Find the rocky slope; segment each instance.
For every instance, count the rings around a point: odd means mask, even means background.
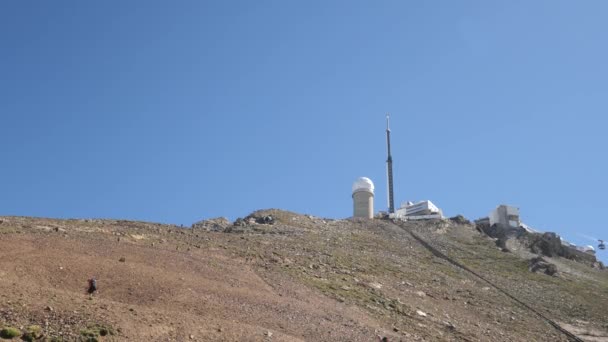
[[[232,223],[222,219],[200,222],[191,229],[153,223],[112,220],[62,220],[0,216],[0,328],[14,328],[28,340],[98,341],[374,341],[380,335],[392,341],[566,341],[570,338],[549,321],[587,341],[608,341],[608,272],[560,257],[542,257],[557,268],[554,276],[530,271],[529,258],[519,253],[503,252],[490,237],[464,221],[439,221],[396,223],[385,220],[329,220],[277,210],[264,210]],[[85,294],[86,280],[92,275],[98,279],[99,293],[91,297]]]

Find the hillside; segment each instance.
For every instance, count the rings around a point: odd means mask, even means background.
[[[378,334],[392,341],[569,341],[567,335],[550,324],[547,319],[586,341],[608,341],[608,271],[559,257],[543,258],[557,266],[558,273],[554,276],[529,271],[528,257],[521,253],[503,252],[492,239],[470,224],[447,221],[394,223],[386,220],[329,220],[277,210],[265,210],[233,223],[222,220],[201,222],[191,230],[170,225],[116,220],[64,220],[0,216],[0,327],[14,327],[21,333],[31,329],[30,340],[81,341],[374,341]],[[99,293],[91,297],[85,294],[86,282],[91,275],[98,279]],[[453,262],[477,274],[466,271]]]

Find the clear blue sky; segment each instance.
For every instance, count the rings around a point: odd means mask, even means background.
[[[349,217],[352,211],[351,184],[359,176],[369,176],[376,184],[376,209],[386,209],[385,148],[385,112],[392,114],[396,201],[431,199],[449,215],[484,216],[501,202],[519,206],[525,223],[543,230],[553,230],[576,243],[591,243],[577,234],[608,238],[604,216],[607,207],[608,83],[608,3],[604,1],[276,1],[4,1],[0,3],[0,214],[54,217],[108,217],[186,224],[208,217],[225,216],[233,219],[261,208],[279,208],[331,218]]]

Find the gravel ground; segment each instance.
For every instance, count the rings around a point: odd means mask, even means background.
[[[277,210],[262,210],[234,223],[223,220],[197,224],[195,229],[153,223],[116,220],[62,220],[0,216],[0,327],[14,327],[24,333],[31,326],[39,326],[38,340],[91,341],[374,341],[379,336],[386,336],[392,341],[567,341],[564,335],[487,283],[435,256],[405,230],[412,230],[435,248],[465,265],[522,301],[589,341],[608,341],[608,319],[605,306],[608,301],[608,273],[563,259],[557,260],[558,277],[528,272],[527,260],[516,253],[504,253],[471,225],[442,221],[410,222],[398,225],[385,220],[331,220]],[[86,282],[92,275],[98,280],[99,290],[93,297],[85,294]]]

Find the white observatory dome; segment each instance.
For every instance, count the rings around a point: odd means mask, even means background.
[[[353,184],[352,189],[353,195],[355,192],[364,191],[369,192],[373,194],[374,192],[374,185],[372,181],[369,178],[365,177],[359,177]]]

